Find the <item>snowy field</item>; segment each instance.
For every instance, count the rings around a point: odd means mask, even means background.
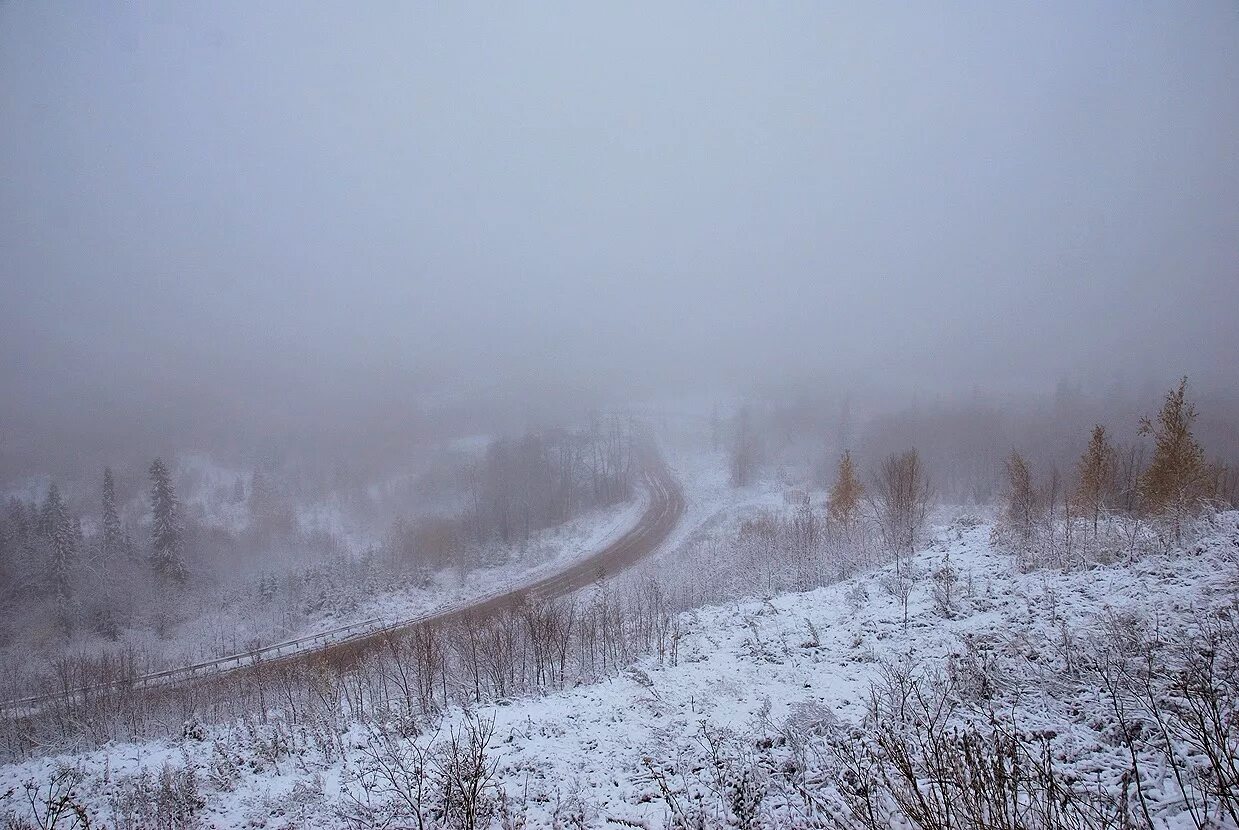
[[[1061,665],[1065,643],[1112,637],[1114,629],[1152,620],[1164,631],[1187,627],[1234,606],[1239,586],[1239,513],[1220,514],[1190,547],[1125,563],[1070,572],[1015,572],[1012,557],[992,549],[991,526],[963,517],[935,528],[932,543],[910,563],[919,577],[908,598],[906,621],[889,566],[819,590],[694,610],[680,615],[681,636],[673,656],[643,659],[609,680],[534,699],[514,699],[475,713],[495,725],[487,756],[494,767],[491,794],[506,798],[508,817],[531,826],[667,826],[675,803],[712,804],[708,758],[723,753],[773,771],[792,760],[794,749],[864,721],[872,685],[894,666],[913,667],[961,688],[981,661],[994,688],[984,699],[960,694],[952,715],[962,723],[983,720],[996,709],[1011,712],[1022,729],[1046,731],[1061,762],[1104,788],[1118,789],[1128,762],[1100,692],[1082,676],[1075,680]],[[139,779],[154,793],[162,776],[171,792],[179,770],[193,769],[201,827],[343,827],[364,761],[363,749],[376,727],[355,725],[344,739],[344,760],[329,760],[303,740],[282,751],[272,748],[273,737],[298,727],[273,721],[191,729],[183,740],[111,746],[82,755],[41,759],[0,769],[0,791],[11,791],[10,805],[30,786],[39,791],[61,769],[97,823],[113,824],[125,811],[124,797]],[[1143,782],[1156,816],[1185,827],[1167,771],[1165,780]],[[932,575],[946,565],[956,575],[945,607]],[[397,744],[411,751],[423,738],[409,736]],[[451,713],[441,735],[465,715]]]

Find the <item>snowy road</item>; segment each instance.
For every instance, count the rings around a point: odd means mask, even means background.
[[[676,526],[684,510],[683,491],[661,457],[652,450],[644,454],[639,483],[646,491],[646,508],[633,527],[592,554],[577,557],[559,571],[525,583],[510,585],[499,591],[463,603],[388,624],[378,620],[368,620],[212,660],[146,674],[110,685],[136,689],[157,688],[212,679],[249,668],[284,666],[307,660],[350,663],[387,642],[391,636],[425,623],[448,623],[468,616],[483,617],[526,602],[567,595],[627,568],[655,550]],[[4,702],[0,708],[37,710],[48,701],[70,699],[100,691],[106,687],[66,688],[45,694]]]

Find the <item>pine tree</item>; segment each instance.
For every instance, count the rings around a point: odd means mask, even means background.
[[[1156,421],[1141,419],[1140,434],[1153,436],[1155,441],[1153,459],[1140,481],[1141,496],[1147,509],[1154,513],[1167,515],[1172,518],[1176,542],[1181,541],[1181,522],[1183,517],[1193,511],[1209,494],[1210,470],[1205,461],[1204,451],[1192,435],[1191,426],[1197,416],[1196,407],[1186,398],[1187,378],[1183,377],[1177,388],[1168,393]]]
[[[8,521],[0,521],[0,597],[9,597],[15,583],[17,554],[19,542],[15,530],[9,526]]]
[[[179,506],[168,469],[158,457],[150,466],[152,517],[151,540],[152,544],[151,563],[156,574],[165,579],[183,583],[187,577],[187,570],[182,555],[182,529],[179,523]]]
[[[1105,426],[1098,424],[1093,429],[1089,444],[1078,463],[1078,484],[1075,494],[1075,501],[1085,516],[1091,519],[1096,540],[1100,516],[1108,507],[1116,486],[1118,466],[1117,454],[1107,435]]]
[[[122,549],[123,537],[123,531],[116,504],[114,480],[111,468],[105,468],[103,474],[102,497],[102,511],[101,524],[102,528],[101,551],[105,562],[117,556]]]
[[[846,529],[852,526],[864,495],[864,487],[857,477],[849,451],[845,451],[840,459],[836,481],[829,494],[828,513],[830,519]]]

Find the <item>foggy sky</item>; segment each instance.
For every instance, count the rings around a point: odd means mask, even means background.
[[[417,383],[481,390],[524,377],[537,384],[673,391],[765,377],[879,377],[894,385],[1028,385],[1112,369],[1233,384],[1239,328],[1239,5],[1218,2],[967,4],[625,4],[303,3],[109,4],[13,2],[0,5],[0,331],[4,418],[50,422],[102,413],[139,423],[194,411],[275,413],[357,399],[400,400]]]

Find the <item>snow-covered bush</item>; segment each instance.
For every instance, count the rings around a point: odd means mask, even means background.
[[[492,783],[496,767],[489,753],[494,733],[494,721],[467,712],[458,725],[439,723],[433,730],[409,739],[380,725],[370,725],[362,739],[352,746],[346,766],[335,814],[347,826],[365,830],[393,827],[442,828],[465,830],[487,827],[501,803]]]
[[[198,826],[197,815],[206,804],[201,794],[197,769],[189,764],[177,767],[165,762],[156,776],[146,769],[135,775],[119,777],[110,787],[107,798],[111,813],[112,825],[119,830],[182,830]]]

